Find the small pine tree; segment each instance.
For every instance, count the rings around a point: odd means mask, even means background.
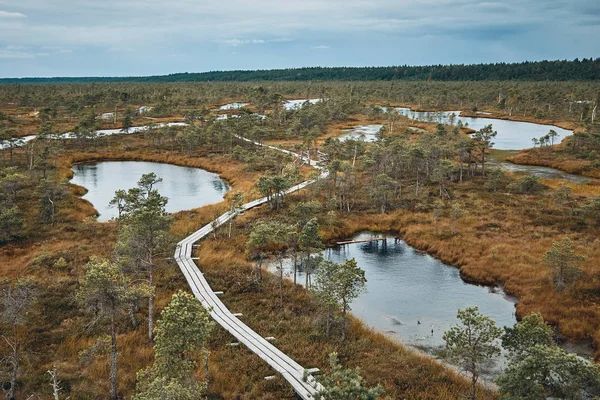
[[[530,351],[534,346],[539,345],[551,346],[555,344],[552,338],[552,329],[543,319],[540,313],[533,313],[527,316],[513,327],[504,327],[505,332],[502,338],[502,345],[504,349],[508,351],[512,360],[520,360],[528,356]]]
[[[205,344],[214,325],[207,311],[193,295],[180,291],[173,296],[171,301],[162,312],[155,331],[155,361],[152,367],[138,373],[137,391],[134,400],[192,400],[205,398],[208,382],[202,382],[196,379],[195,374],[198,358],[203,354],[206,358]]]
[[[572,240],[567,237],[558,242],[554,242],[550,250],[546,252],[542,262],[552,269],[552,280],[557,291],[562,291],[568,286],[577,281],[581,277],[582,271],[576,266],[586,258],[576,254],[572,251],[573,244]]]
[[[109,322],[110,330],[111,352],[110,381],[110,398],[114,400],[118,399],[117,384],[117,361],[118,357],[117,342],[117,334],[118,320],[122,311],[126,311],[142,297],[149,297],[153,292],[147,284],[134,284],[123,274],[119,265],[104,259],[93,258],[86,266],[85,276],[80,282],[80,286],[76,297],[81,306],[94,315],[95,320],[103,319]]]
[[[306,282],[305,287],[309,288],[310,284],[311,264],[311,254],[318,252],[324,248],[321,235],[319,233],[319,227],[317,219],[313,218],[307,222],[299,236],[299,244],[300,250],[306,255],[304,266],[305,264],[305,274]]]
[[[338,357],[336,353],[332,353],[329,358],[331,369],[330,374],[324,376],[321,382],[324,388],[315,395],[315,400],[346,400],[350,399],[375,400],[379,398],[385,391],[379,385],[373,388],[367,388],[358,368],[354,369],[345,369],[340,365]]]
[[[478,312],[478,307],[468,307],[464,310],[459,310],[457,316],[460,321],[462,326],[454,326],[444,333],[443,338],[446,343],[446,349],[450,358],[460,364],[467,372],[471,374],[471,399],[475,400],[477,383],[482,365],[491,358],[501,353],[500,347],[496,342],[501,336],[502,330],[496,326],[494,321],[490,318]]]
[[[463,217],[464,211],[460,203],[453,203],[451,207],[450,215],[452,224],[451,225],[451,229],[453,234],[455,234],[457,230],[456,228],[456,224],[459,219]]]

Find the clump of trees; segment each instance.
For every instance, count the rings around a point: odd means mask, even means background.
[[[509,354],[509,365],[498,380],[502,398],[509,399],[536,399],[559,398],[572,399],[593,398],[600,395],[600,367],[574,354],[566,353],[561,347],[557,346],[552,338],[552,329],[545,323],[540,314],[532,314],[526,317],[513,328],[505,328],[505,332],[502,338],[502,344]]]
[[[180,291],[173,295],[171,301],[163,310],[155,328],[155,360],[152,366],[138,373],[136,394],[132,398],[136,400],[153,400],[157,399],[174,400],[192,400],[205,398],[208,387],[208,352],[205,347],[209,336],[214,324],[211,320],[208,312],[195,297],[188,293]],[[198,380],[197,375],[198,359],[204,359],[207,374],[205,381]]]
[[[67,192],[66,182],[59,183],[43,180],[38,187],[38,218],[41,223],[54,225],[57,220],[60,203],[65,199]]]
[[[533,138],[532,141],[534,148],[539,145],[541,147],[547,147],[548,149],[552,149],[554,142],[559,135],[555,130],[551,129],[548,134],[545,135],[539,138]]]
[[[279,209],[283,207],[285,198],[286,191],[296,183],[300,178],[298,166],[292,164],[288,164],[283,169],[281,174],[273,175],[264,175],[260,177],[256,185],[260,193],[267,198],[269,204],[272,209]]]
[[[355,259],[347,260],[341,263],[337,263],[322,259],[316,267],[314,286],[313,288],[324,311],[325,316],[326,336],[329,337],[332,325],[335,321],[336,314],[341,311],[342,328],[341,329],[341,340],[345,341],[347,330],[347,314],[350,309],[350,303],[366,291],[366,281],[365,273],[358,265]]]
[[[512,179],[500,168],[493,168],[488,174],[487,180],[484,185],[485,189],[491,192],[501,192],[506,190]]]
[[[133,283],[122,271],[119,265],[106,259],[93,258],[85,267],[85,275],[80,282],[79,288],[77,292],[77,299],[81,306],[93,316],[93,323],[108,325],[108,331],[110,346],[110,399],[115,400],[119,398],[117,385],[118,377],[118,354],[117,337],[119,322],[125,312],[131,309],[140,300],[153,294],[152,288],[146,283]]]
[[[597,161],[598,157],[598,152],[600,149],[600,131],[597,125],[595,126],[591,125],[587,125],[585,130],[575,132],[565,140],[565,146],[561,148],[562,151],[575,157]]]
[[[541,183],[538,177],[534,175],[526,175],[514,181],[507,186],[507,190],[513,193],[518,194],[531,194],[535,195],[540,193],[547,188],[543,183]]]
[[[318,221],[314,218],[306,223],[301,231],[296,224],[287,224],[276,221],[259,222],[252,228],[247,246],[249,256],[257,261],[257,269],[252,274],[256,283],[262,281],[262,265],[265,259],[270,256],[276,259],[279,279],[280,305],[283,308],[284,268],[284,258],[291,253],[293,260],[293,267],[294,285],[297,281],[298,259],[300,260],[300,266],[304,267],[306,278],[306,287],[310,288],[310,275],[316,264],[311,255],[323,249],[322,239],[318,231]]]
[[[464,310],[459,310],[458,317],[461,325],[450,328],[444,335],[448,355],[471,375],[471,400],[476,398],[477,384],[482,368],[493,357],[500,355],[502,347],[508,354],[508,366],[497,380],[500,390],[501,398],[513,400],[521,399],[542,400],[549,398],[560,398],[571,399],[592,398],[600,394],[600,367],[574,354],[569,354],[555,344],[551,327],[545,323],[540,314],[531,314],[512,327],[498,328],[492,319],[479,313],[477,307],[468,307]]]
[[[250,236],[250,240],[248,243],[248,249],[257,253],[259,260],[259,279],[262,279],[261,267],[262,261],[265,256],[273,256],[277,261],[277,267],[279,278],[280,307],[283,307],[284,269],[283,261],[286,255],[290,249],[294,244],[297,233],[294,226],[285,224],[275,221],[262,222],[255,226]]]
[[[108,336],[101,337],[96,345],[81,354],[84,358],[105,347],[110,348],[110,396],[113,400],[118,398],[117,384],[118,358],[117,333],[122,320],[127,316],[135,328],[137,324],[135,313],[143,299],[148,299],[148,338],[153,341],[154,323],[154,305],[155,291],[154,280],[155,268],[162,264],[159,257],[171,250],[172,239],[168,231],[173,218],[164,210],[168,200],[160,194],[154,186],[162,180],[152,173],[142,176],[135,189],[117,191],[110,204],[118,209],[118,238],[115,250],[115,261],[93,258],[86,265],[85,275],[80,282],[77,294],[77,300],[83,308],[94,316],[92,325],[108,326]],[[141,275],[143,279],[136,279]]]

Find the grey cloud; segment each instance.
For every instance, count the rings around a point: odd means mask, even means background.
[[[26,15],[18,12],[12,12],[0,10],[0,18],[22,18],[26,17]]]
[[[499,14],[508,14],[508,21],[516,25],[539,21],[539,10],[547,8],[547,2],[538,0],[524,3],[516,0],[508,0],[502,3],[490,1],[486,2],[471,0],[381,0],[377,2],[331,0],[327,1],[315,0],[293,1],[257,0],[250,2],[243,0],[230,0],[225,7],[222,2],[186,0],[172,0],[167,4],[161,0],[140,1],[136,0],[109,0],[101,2],[82,2],[70,0],[55,0],[51,2],[39,0],[21,0],[20,9],[28,10],[37,21],[8,29],[8,34],[11,39],[21,36],[26,44],[39,39],[49,44],[72,44],[76,42],[87,45],[116,47],[116,41],[133,40],[140,45],[150,45],[177,37],[183,37],[203,41],[218,41],[236,46],[248,44],[265,36],[292,36],[296,38],[306,32],[328,34],[362,31],[412,34],[464,26],[464,32],[482,25],[492,16],[497,19]],[[570,1],[550,1],[555,10],[563,11],[575,21],[580,15]]]
[[[600,8],[598,0],[369,0],[229,0],[225,2],[210,0],[109,0],[98,1],[53,0],[0,0],[0,10],[25,17],[0,17],[0,49],[3,53],[2,60],[35,57],[37,53],[50,53],[50,59],[68,55],[71,60],[92,53],[99,57],[106,56],[109,64],[123,55],[155,54],[161,47],[179,56],[181,68],[185,68],[185,60],[196,69],[219,62],[219,68],[227,68],[232,61],[268,67],[269,55],[279,65],[283,63],[361,63],[356,54],[369,54],[362,64],[371,64],[375,58],[389,64],[430,60],[441,62],[463,61],[465,54],[476,60],[495,58],[520,59],[524,57],[567,57],[585,47],[588,51],[578,57],[600,54],[600,46],[594,38],[600,36]],[[230,50],[208,58],[188,50],[192,48],[208,51],[220,47],[233,47],[241,56],[235,59],[229,57]],[[568,46],[565,41],[556,41],[557,37],[581,37],[576,46]],[[471,56],[472,44],[487,46]],[[29,50],[7,49],[9,45],[29,46]],[[330,51],[314,51],[322,46],[331,46]],[[162,60],[156,65],[167,65],[167,60]],[[355,49],[354,55],[348,54],[348,49]]]
[[[247,39],[233,38],[231,39],[226,39],[217,41],[218,43],[222,43],[231,46],[235,47],[245,45],[256,45],[272,43],[285,43],[293,40],[285,38],[263,39]]]

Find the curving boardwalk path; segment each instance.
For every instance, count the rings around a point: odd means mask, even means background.
[[[202,273],[192,259],[193,244],[210,234],[213,229],[226,223],[237,215],[239,211],[231,211],[225,213],[211,223],[204,226],[178,243],[175,252],[175,259],[195,295],[204,307],[208,309],[213,319],[237,339],[265,361],[291,384],[296,393],[304,400],[313,399],[313,395],[323,388],[310,374],[306,374],[304,368],[264,338],[255,332],[231,313],[210,286]],[[266,146],[242,137],[238,135],[239,139],[252,143],[258,146],[269,148],[300,158],[321,171],[321,177],[326,177],[328,172],[313,161],[290,151],[271,146]],[[266,196],[243,205],[240,209],[242,211],[249,210],[267,202]],[[312,180],[301,183],[288,189],[285,193],[292,193],[301,190],[316,181]]]

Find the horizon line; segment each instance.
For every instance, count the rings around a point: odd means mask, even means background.
[[[372,66],[307,66],[283,68],[234,69],[232,70],[213,70],[194,72],[176,72],[160,74],[141,75],[101,76],[97,75],[63,76],[38,76],[6,77],[0,77],[0,81],[13,80],[35,80],[58,79],[137,79],[161,77],[166,77],[178,75],[195,75],[212,74],[235,73],[267,72],[280,71],[306,70],[311,69],[375,69],[398,68],[428,68],[451,67],[467,67],[478,66],[501,65],[516,65],[542,63],[569,62],[600,62],[600,57],[596,58],[590,57],[589,59],[585,58],[576,58],[572,60],[566,59],[540,60],[536,61],[527,60],[516,62],[488,62],[461,64],[456,63],[442,64],[428,64],[414,65],[404,64]]]

